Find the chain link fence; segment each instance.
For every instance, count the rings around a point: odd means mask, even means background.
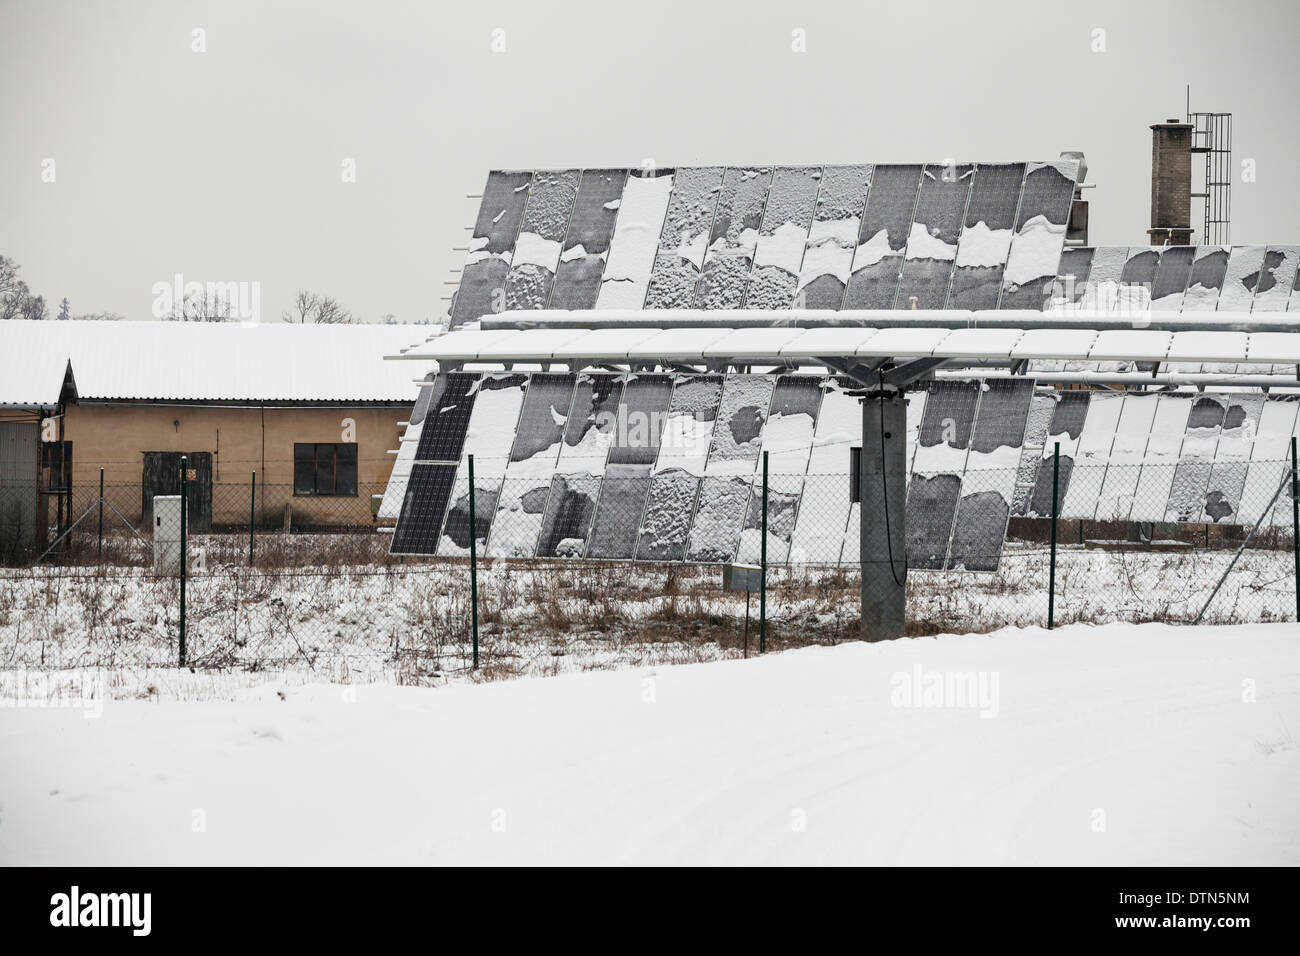
[[[101,534],[99,485],[74,487],[64,499],[66,536],[60,541],[50,499],[24,510],[32,489],[0,489],[8,546],[0,573],[0,658],[5,668],[174,667],[181,661],[194,669],[303,670],[329,680],[392,679],[419,683],[471,672],[485,679],[634,664],[701,661],[754,654],[758,649],[759,595],[723,589],[721,562],[766,564],[765,638],[768,650],[859,638],[859,505],[851,501],[849,475],[769,474],[765,495],[761,474],[700,476],[685,472],[559,476],[542,481],[508,474],[476,475],[474,504],[451,465],[426,557],[394,557],[372,504],[385,488],[360,488],[354,497],[302,501],[289,486],[213,486],[206,515],[191,499],[185,579],[153,569],[152,533],[139,486],[105,486]],[[1052,455],[1008,467],[910,476],[904,553],[869,557],[907,565],[907,630],[915,636],[1087,622],[1244,623],[1295,619],[1297,562],[1294,483],[1290,461],[1116,463]]]

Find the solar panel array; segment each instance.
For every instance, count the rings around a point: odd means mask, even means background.
[[[451,316],[453,328],[506,309],[823,308],[1043,308],[1042,288],[1056,278],[1077,172],[1075,160],[1046,163],[911,165],[696,167],[648,170],[625,169],[493,171],[488,178]]]
[[[1065,249],[1061,257],[1055,290],[1048,308],[1054,311],[1076,309],[1091,312],[1153,311],[1158,312],[1204,312],[1225,311],[1263,313],[1300,310],[1300,246],[1252,246],[1076,247]]]
[[[398,555],[465,555],[469,547],[468,454],[475,455],[476,528],[481,553],[491,557],[544,557],[703,562],[756,561],[760,550],[759,476],[762,452],[769,452],[769,562],[850,565],[858,562],[858,506],[849,502],[849,447],[861,441],[861,406],[841,379],[810,375],[451,372],[425,385],[381,513],[399,518],[391,550]],[[1300,405],[1288,398],[1215,393],[1096,393],[1037,389],[1028,380],[938,381],[908,396],[907,556],[911,568],[996,570],[1009,517],[1050,515],[1052,448],[1061,442],[1060,512],[1066,518],[1223,523],[1254,522],[1267,495],[1258,490],[1278,482]]]

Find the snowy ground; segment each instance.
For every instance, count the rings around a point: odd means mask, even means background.
[[[799,649],[756,659],[430,688],[270,683],[222,701],[108,700],[97,718],[78,708],[0,708],[0,863],[92,864],[199,863],[658,863],[1295,864],[1300,857],[1300,631],[1294,623],[1228,627],[1086,626]],[[900,706],[913,688],[921,703],[949,706]],[[948,694],[925,698],[935,679]]]

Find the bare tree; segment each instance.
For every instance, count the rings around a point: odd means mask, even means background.
[[[293,307],[281,313],[283,321],[290,323],[305,324],[309,323],[320,324],[343,324],[355,322],[353,314],[332,297],[322,295],[306,290],[300,290],[295,297]]]
[[[228,298],[205,286],[202,291],[186,295],[182,301],[174,305],[171,314],[165,317],[164,321],[205,322],[224,322],[230,320],[233,312],[232,304]]]
[[[43,296],[33,296],[27,285],[18,275],[20,268],[15,261],[0,254],[0,320],[17,319],[42,320],[48,316]]]

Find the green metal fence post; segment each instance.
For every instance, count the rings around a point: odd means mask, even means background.
[[[249,547],[249,566],[252,567],[254,563],[254,542],[256,511],[256,471],[254,470],[251,477],[250,510]]]
[[[1300,485],[1300,480],[1297,476],[1297,439],[1294,435],[1291,439],[1291,449],[1292,467],[1291,482],[1293,521],[1293,551],[1294,555],[1296,603],[1297,621],[1300,621],[1300,493],[1298,489]]]
[[[99,487],[98,514],[98,556],[102,561],[103,539],[103,521],[104,499],[104,469],[100,468]]]
[[[178,656],[179,666],[184,666],[186,662],[186,589],[188,564],[187,537],[188,487],[187,478],[188,464],[186,455],[180,458],[180,498],[181,504],[180,527],[180,588]]]
[[[471,609],[473,669],[477,669],[479,664],[476,553],[477,547],[474,466],[473,454],[467,456],[468,462],[470,540]]]
[[[1053,456],[1053,490],[1052,494],[1051,535],[1049,574],[1049,597],[1047,623],[1047,628],[1052,629],[1054,625],[1054,607],[1059,497],[1059,477],[1060,443],[1056,441]]]
[[[760,559],[761,563],[760,580],[760,619],[759,654],[765,653],[766,620],[767,530],[768,508],[768,452],[764,450],[762,466],[761,531],[761,546]]]

